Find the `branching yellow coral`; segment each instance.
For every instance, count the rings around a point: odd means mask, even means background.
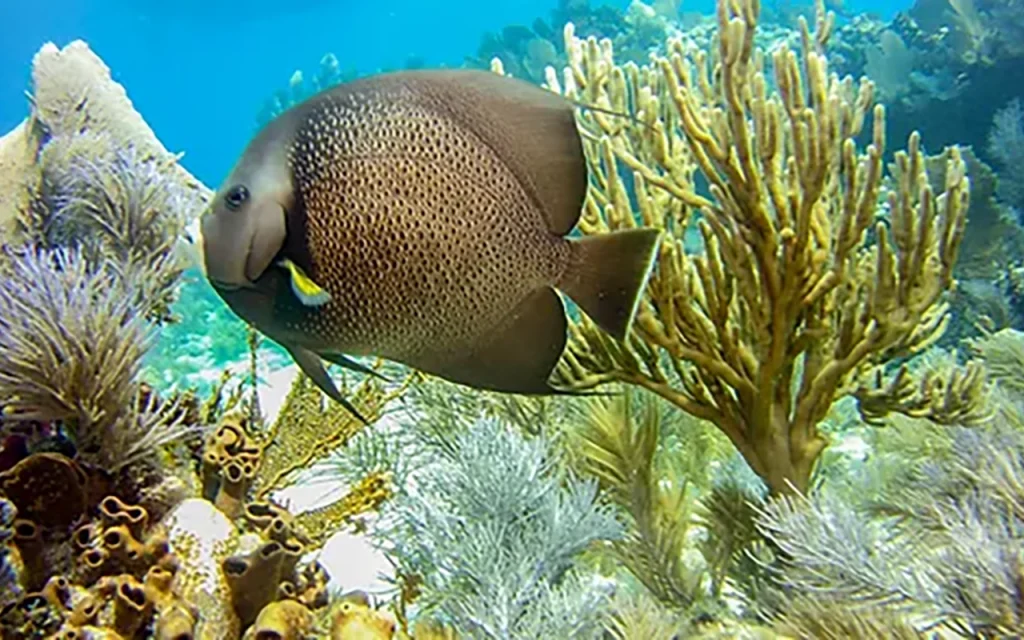
[[[930,187],[918,134],[911,135],[908,149],[896,154],[891,192],[883,188],[884,108],[873,105],[873,83],[830,74],[822,51],[833,21],[820,5],[814,33],[802,20],[802,56],[782,45],[771,54],[774,88],[764,70],[766,60],[753,44],[759,9],[758,0],[719,0],[717,50],[689,52],[678,39],[668,42],[668,54],[643,67],[615,65],[610,41],[576,39],[571,24],[565,29],[569,65],[561,79],[549,69],[548,87],[602,110],[584,110],[580,117],[593,181],[579,228],[589,234],[646,224],[666,230],[658,264],[626,342],[614,342],[585,318],[572,324],[570,344],[555,376],[558,383],[580,389],[616,380],[642,386],[720,427],[774,492],[806,491],[814,464],[828,443],[817,427],[837,398],[857,392],[875,407],[926,414],[933,406],[969,422],[976,414],[985,380],[976,370],[947,384],[924,384],[911,402],[905,382],[870,384],[883,362],[929,348],[946,327],[942,294],[951,287],[969,199],[969,184],[958,148],[950,148],[942,193]],[[696,227],[705,251],[693,256],[683,247],[686,230]],[[873,128],[872,142],[861,152],[854,141],[870,114]],[[927,394],[955,386],[940,402]],[[879,216],[882,195],[888,195],[888,216]],[[710,195],[698,189],[698,170]]]
[[[366,425],[337,403],[328,403],[315,385],[305,375],[297,377],[277,419],[266,436],[261,469],[255,485],[257,498],[265,498],[272,492],[289,485],[295,474],[326,458],[330,453],[347,442]],[[352,402],[371,423],[379,418],[389,403],[404,393],[412,378],[407,378],[393,389],[385,389],[377,379],[366,378],[356,387],[352,395]]]

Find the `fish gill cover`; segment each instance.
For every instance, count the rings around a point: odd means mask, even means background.
[[[843,6],[721,0],[710,16],[669,1],[617,7],[561,2],[550,16],[485,35],[464,64],[526,79],[575,100],[590,179],[577,236],[645,226],[664,230],[657,261],[626,339],[615,340],[570,308],[569,344],[551,381],[598,397],[522,396],[475,391],[391,363],[364,360],[378,375],[349,371],[334,379],[368,424],[358,421],[301,374],[285,375],[259,335],[233,319],[202,285],[191,227],[212,194],[163,147],[88,44],[44,45],[33,61],[28,118],[0,140],[0,266],[0,637],[350,638],[725,637],[834,638],[1014,637],[1023,631],[1021,574],[1024,348],[1018,184],[1024,9],[1007,0],[923,0],[884,19]],[[317,91],[362,74],[326,55],[312,80],[299,73],[252,118],[254,127]],[[359,565],[371,552],[385,558],[383,582],[357,583]],[[339,553],[343,538],[363,541]]]

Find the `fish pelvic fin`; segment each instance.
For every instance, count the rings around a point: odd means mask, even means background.
[[[301,347],[287,345],[283,345],[304,374],[308,376],[317,386],[326,395],[343,406],[346,410],[363,423],[368,425],[369,421],[343,396],[329,376],[319,356],[312,351]]]
[[[364,365],[340,353],[334,352],[325,352],[320,354],[320,357],[332,363],[355,372],[374,377],[384,382],[391,382],[391,380],[373,368]]]
[[[601,329],[618,340],[624,340],[629,332],[637,311],[642,294],[655,264],[662,232],[654,228],[637,228],[596,235],[570,239],[571,255],[567,268],[556,287],[574,301]]]
[[[278,265],[284,268],[289,272],[292,289],[297,298],[306,306],[317,307],[327,303],[330,299],[330,294],[316,283],[296,264],[292,260],[285,258],[278,262]]]

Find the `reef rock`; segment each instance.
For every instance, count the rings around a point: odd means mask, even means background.
[[[167,529],[168,541],[171,552],[177,555],[182,562],[174,586],[183,599],[196,605],[202,613],[194,638],[199,639],[237,638],[240,634],[240,621],[232,605],[231,589],[220,569],[223,560],[234,553],[238,547],[239,535],[234,524],[210,502],[202,499],[187,499],[168,514],[164,522]]]
[[[39,178],[37,163],[38,152],[48,140],[63,134],[87,131],[108,136],[119,146],[131,145],[144,154],[159,158],[173,159],[173,154],[165,148],[134,107],[123,86],[113,80],[108,66],[80,39],[60,48],[53,43],[46,43],[33,58],[31,112],[24,122],[0,139],[0,244],[10,239],[18,230],[17,219],[28,215]],[[184,187],[197,191],[199,201],[206,202],[213,193],[179,164],[173,163],[169,168]],[[191,241],[184,248],[192,260],[198,256]],[[199,208],[190,215],[198,216]]]
[[[19,214],[30,206],[31,198],[31,185],[35,175],[34,163],[36,147],[29,133],[28,121],[25,121],[8,133],[0,138],[0,241],[8,237],[16,231],[16,221]]]

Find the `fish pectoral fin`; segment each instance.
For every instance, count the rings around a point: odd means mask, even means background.
[[[341,353],[333,352],[322,352],[319,357],[332,363],[353,371],[371,376],[386,382],[391,382],[388,378],[377,371],[358,362]]]
[[[549,378],[564,350],[567,338],[567,321],[564,306],[558,294],[551,287],[543,287],[532,293],[515,308],[504,323],[491,332],[481,344],[475,345],[465,357],[457,358],[430,372],[454,382],[477,388],[509,393],[532,394],[556,394],[561,393],[549,384]]]
[[[330,294],[315,282],[296,264],[288,258],[283,258],[277,264],[289,272],[292,289],[298,299],[306,306],[317,307],[327,303],[330,299]]]
[[[298,366],[317,386],[326,395],[343,406],[349,412],[363,423],[368,425],[369,421],[343,396],[329,376],[319,356],[311,350],[295,346],[283,345]]]

